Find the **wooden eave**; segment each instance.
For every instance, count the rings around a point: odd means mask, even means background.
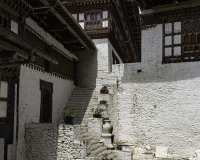
[[[123,5],[122,6],[124,10],[125,16],[126,17],[127,17],[126,21],[128,25],[131,38],[133,42],[135,54],[136,58],[137,56],[137,61],[140,61],[141,59],[141,29],[140,18],[139,9],[137,3],[131,1],[127,1],[121,0]]]
[[[73,13],[80,12],[78,13],[86,11],[88,8],[88,10],[92,10],[92,8],[96,8],[93,10],[97,10],[99,9],[104,10],[108,10],[112,5],[113,0],[97,1],[83,1],[85,0],[75,2],[73,1],[67,0],[69,1],[63,1],[63,3],[70,12]]]
[[[72,6],[87,5],[92,5],[90,4],[95,5],[99,5],[106,4],[112,2],[114,2],[114,0],[62,0],[62,3],[66,5]]]
[[[153,13],[156,13],[170,11],[184,9],[196,7],[199,7],[200,5],[200,1],[198,0],[192,0],[194,1],[190,1],[175,3],[167,5],[159,6],[151,8],[153,9]]]
[[[66,9],[66,13],[61,6],[57,4],[55,0],[26,0],[34,9],[30,15],[31,17],[39,23],[42,23],[43,28],[48,32],[54,37],[57,37],[59,40],[67,49],[75,51],[77,50],[94,49],[96,50],[96,46],[93,42],[81,27]]]
[[[2,0],[1,2],[0,0],[0,4],[1,8],[2,8],[13,14],[15,17],[20,18],[24,17],[24,18],[28,16],[29,12],[33,9],[31,5],[29,5],[26,1],[22,0]]]
[[[133,2],[137,3],[138,7],[139,5],[142,10],[145,9],[150,9],[154,7],[157,7],[165,5],[173,4],[178,2],[179,3],[184,2],[188,2],[190,1],[191,2],[195,0],[125,0],[128,2]]]

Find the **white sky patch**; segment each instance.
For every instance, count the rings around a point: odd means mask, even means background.
[[[139,10],[139,14],[142,14],[140,7],[138,5]]]

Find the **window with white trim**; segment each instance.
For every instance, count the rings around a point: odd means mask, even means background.
[[[190,20],[184,20],[180,22],[175,22],[177,21],[172,22],[168,22],[163,25],[163,63],[171,63],[182,62],[195,61],[199,61],[200,59],[200,49],[199,51],[200,45],[200,20],[196,19]]]

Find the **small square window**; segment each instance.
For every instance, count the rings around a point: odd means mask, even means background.
[[[172,48],[171,47],[167,47],[166,49],[165,47],[165,55],[166,57],[171,56],[172,56]]]
[[[174,44],[181,44],[181,35],[175,35],[174,38]]]
[[[165,36],[165,46],[170,45],[172,45],[172,36]]]

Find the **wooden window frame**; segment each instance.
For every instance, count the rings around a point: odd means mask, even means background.
[[[200,23],[200,19],[196,18],[187,17],[187,18],[172,19],[167,21],[168,20],[164,21],[163,26],[163,60],[162,62],[163,64],[168,63],[172,63],[189,62],[200,61],[200,43],[198,43],[198,35],[200,35],[200,27],[199,25],[199,30],[195,30],[191,29],[191,31],[186,31],[184,27],[186,22],[192,22],[199,21]],[[172,23],[172,34],[165,34],[165,24],[168,23]],[[176,22],[181,22],[181,32],[179,33],[174,33],[174,23]],[[165,36],[172,36],[172,45],[166,46],[165,45]],[[181,55],[177,56],[174,55],[174,50],[173,48],[177,46],[180,46],[181,48]],[[181,44],[173,44],[174,42],[174,35],[181,35]],[[168,47],[172,47],[172,56],[165,56],[165,48]],[[194,34],[196,35],[196,42],[195,44],[191,44],[190,36]],[[187,34],[189,37],[189,44],[185,44],[185,40],[184,38]],[[193,50],[190,54],[189,47],[193,46]],[[184,51],[185,47],[188,47],[188,53],[187,53]],[[195,47],[197,46],[198,48],[198,52],[195,51]],[[192,28],[192,25],[191,26]]]
[[[92,10],[84,12],[84,26],[85,30],[99,30],[103,29],[103,24],[102,26],[103,20],[103,11],[101,10]],[[94,14],[97,15],[99,12],[100,13],[100,17],[101,16],[99,20],[93,18],[95,17],[91,16]],[[90,18],[89,22],[87,19],[87,15],[90,14]],[[92,27],[87,28],[87,26],[88,24],[92,26]],[[98,29],[98,23],[100,23],[100,27]],[[96,28],[94,28],[94,24],[96,24]],[[80,20],[79,22],[81,22]]]
[[[41,96],[41,100],[40,115],[40,123],[52,123],[52,99],[53,87],[53,83],[41,80],[40,79],[40,84]],[[48,90],[50,95],[50,100],[49,104],[50,104],[49,110],[50,108],[49,115],[50,113],[49,118],[49,122],[43,122],[43,111],[44,113],[43,108],[44,108],[43,105],[44,103],[43,102],[44,94],[45,90]]]

